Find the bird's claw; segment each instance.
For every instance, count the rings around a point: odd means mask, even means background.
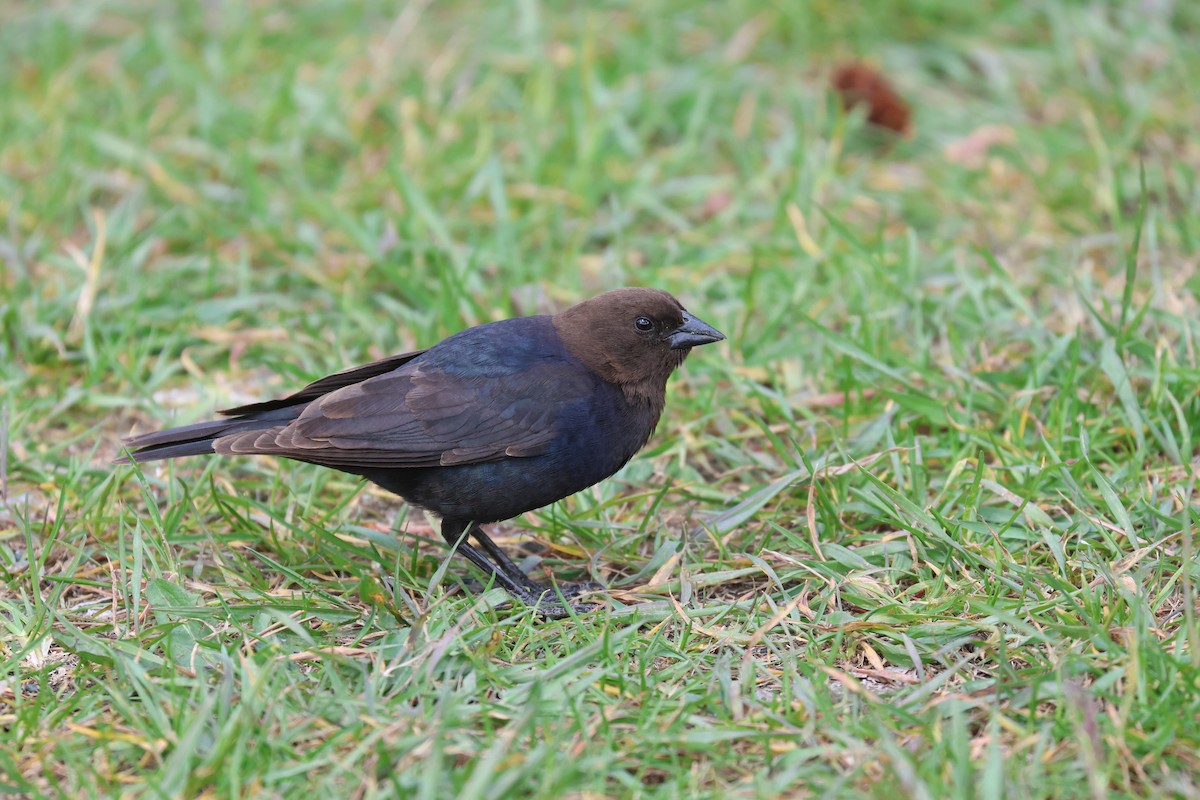
[[[600,588],[599,584],[586,582],[559,584],[553,588],[543,588],[539,596],[532,595],[520,598],[529,605],[544,619],[563,619],[575,614],[585,614],[600,608],[600,604],[590,603],[575,603],[569,602],[582,593]]]
[[[541,618],[547,620],[555,620],[564,619],[574,615],[580,615],[592,612],[600,608],[600,604],[584,603],[572,604],[568,607],[558,603],[542,601],[534,604],[534,609]]]
[[[574,614],[585,614],[600,608],[600,604],[570,602],[582,595],[603,590],[604,586],[593,581],[559,583],[552,587],[546,587],[528,580],[528,587],[508,588],[510,596],[533,608],[540,617],[547,620],[565,619]],[[464,581],[465,587],[472,593],[482,593],[488,586],[474,579]]]
[[[557,590],[565,600],[572,600],[577,598],[581,595],[602,591],[606,588],[600,583],[593,581],[584,581],[580,582],[566,582],[557,584]]]

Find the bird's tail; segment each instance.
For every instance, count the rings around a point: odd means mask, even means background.
[[[213,420],[144,434],[127,439],[123,443],[129,452],[115,460],[116,464],[140,463],[173,458],[214,453],[213,442],[226,434],[239,432],[257,427],[252,420]]]
[[[196,455],[213,454],[215,441],[226,436],[284,426],[300,415],[309,403],[336,390],[397,369],[423,354],[425,349],[397,355],[327,376],[311,383],[299,391],[280,399],[246,405],[218,412],[230,418],[198,423],[145,434],[127,439],[122,443],[131,452],[116,459],[115,464],[138,463]]]
[[[115,460],[116,464],[140,463],[196,455],[213,454],[215,441],[225,436],[272,428],[284,425],[299,413],[303,406],[276,410],[253,417],[240,416],[229,419],[213,420],[144,434],[127,439],[123,443],[129,452]]]

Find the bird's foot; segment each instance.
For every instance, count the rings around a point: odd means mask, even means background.
[[[585,614],[600,608],[599,604],[589,603],[577,603],[569,602],[580,594],[601,587],[597,584],[585,583],[581,584],[559,584],[554,588],[545,588],[538,594],[520,598],[533,608],[544,620],[569,618],[573,614]]]
[[[567,606],[554,602],[543,601],[532,604],[535,611],[543,620],[555,620],[567,618],[576,615],[583,615],[599,609],[601,605],[589,603],[577,603]]]
[[[602,585],[594,582],[560,583],[553,587],[548,587],[530,582],[530,588],[523,587],[519,590],[508,589],[509,595],[528,606],[533,608],[541,618],[549,620],[564,619],[574,614],[585,614],[600,608],[600,604],[571,602],[581,595],[604,589]],[[462,582],[470,594],[481,594],[489,587],[478,580],[468,579]]]
[[[580,582],[565,582],[557,583],[557,590],[565,600],[573,600],[582,595],[603,591],[606,587],[599,583],[594,581],[584,581]]]

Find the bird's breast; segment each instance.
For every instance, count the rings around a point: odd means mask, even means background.
[[[646,443],[658,420],[658,411],[643,404],[629,404],[618,388],[603,384],[585,398],[559,404],[554,415],[555,437],[539,454],[522,457],[509,457],[485,463],[420,469],[363,470],[359,474],[444,517],[467,519],[483,523],[503,520],[551,504],[591,486],[615,473]]]

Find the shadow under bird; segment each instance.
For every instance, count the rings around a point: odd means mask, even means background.
[[[441,517],[441,533],[448,545],[487,573],[504,589],[548,618],[568,615],[552,590],[527,577],[481,527],[554,503],[614,474],[648,441],[664,408],[667,378],[681,365],[691,348],[725,339],[722,333],[689,313],[670,293],[646,288],[624,288],[602,294],[556,314],[515,318],[480,325],[456,334],[427,349],[394,356],[319,379],[289,396],[219,412],[225,418],[136,436],[124,442],[130,451],[118,463],[143,462],[206,454],[278,456],[329,467],[364,478]]]

